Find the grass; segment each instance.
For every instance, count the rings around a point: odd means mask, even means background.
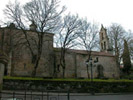
[[[59,78],[49,79],[39,78],[25,77],[16,77],[4,76],[4,79],[10,80],[8,79],[15,80],[34,80],[38,81],[36,80],[43,81],[65,81],[72,82],[70,81],[74,82],[72,81],[79,82],[89,82],[92,80],[88,79],[77,79],[65,78],[63,79]],[[101,79],[93,79],[94,82],[133,82],[133,80],[123,79],[118,80],[112,79],[105,80]]]
[[[18,80],[45,80],[42,78],[38,78],[26,77],[14,77],[8,76],[4,76],[4,80],[5,79]]]

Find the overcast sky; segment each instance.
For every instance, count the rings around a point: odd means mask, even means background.
[[[73,14],[79,14],[80,17],[85,17],[91,22],[97,22],[99,25],[102,24],[106,27],[107,27],[112,23],[118,23],[122,25],[126,30],[131,29],[133,32],[133,0],[61,0],[61,4],[64,5],[66,5],[67,9],[67,12],[71,12]],[[5,7],[5,6],[9,1],[9,0],[1,0],[0,3],[0,20],[3,20],[3,10]],[[29,0],[17,0],[20,1],[24,4],[24,3],[28,1]],[[10,1],[14,1],[15,0],[11,0]]]

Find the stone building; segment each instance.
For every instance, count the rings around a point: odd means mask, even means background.
[[[9,57],[8,65],[5,68],[5,75],[18,76],[31,76],[33,69],[33,65],[31,62],[31,57],[30,53],[24,44],[25,43],[25,39],[23,39],[23,37],[22,30],[15,28],[14,24],[10,24],[10,26],[2,28],[0,28],[0,44],[1,48]],[[93,60],[98,57],[98,63],[94,64],[93,64],[92,68],[94,77],[101,77],[114,78],[119,77],[119,69],[116,64],[116,61],[114,55],[112,55],[112,51],[110,46],[109,43],[109,39],[107,35],[106,29],[102,26],[100,32],[99,31],[100,41],[101,52],[96,51],[92,51],[91,55]],[[50,33],[46,33],[44,37],[45,42],[43,46],[43,50],[41,58],[37,72],[36,76],[39,77],[62,77],[62,69],[59,65],[60,59],[60,48],[54,48],[53,45],[53,38],[54,34]],[[66,62],[66,66],[65,77],[70,78],[86,78],[88,77],[87,72],[86,61],[88,57],[87,52],[88,51],[82,50],[78,50],[68,49],[66,52],[66,59],[65,57]],[[32,24],[30,30],[23,30],[26,31],[30,36],[31,42],[35,51],[33,52],[36,52],[36,48],[33,41],[34,40],[36,36],[35,32],[35,28]],[[23,46],[21,42],[19,43],[20,40],[23,41]],[[89,73],[91,73],[90,70],[90,66],[89,69]]]
[[[0,93],[2,89],[3,80],[4,72],[4,68],[7,64],[8,60],[8,58],[6,54],[4,52],[0,51]]]

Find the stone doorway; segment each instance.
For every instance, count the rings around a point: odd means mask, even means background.
[[[8,75],[8,71],[7,66],[5,63],[4,72],[4,76],[7,76]]]
[[[102,65],[100,63],[97,67],[97,78],[102,79],[100,78],[104,78],[104,72],[103,74],[104,69]]]

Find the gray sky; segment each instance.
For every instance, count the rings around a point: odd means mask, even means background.
[[[99,24],[103,24],[106,28],[107,27],[112,23],[118,23],[122,25],[126,30],[131,29],[133,32],[133,0],[61,0],[61,4],[64,5],[66,5],[67,9],[67,12],[71,12],[73,14],[79,14],[80,17],[86,18],[91,22],[95,22]],[[0,20],[4,20],[3,15],[3,10],[5,7],[5,5],[10,1],[8,0],[1,0],[0,3]],[[24,4],[24,3],[30,1],[28,0],[17,0],[19,1]],[[16,1],[14,0],[9,0],[12,1]]]

